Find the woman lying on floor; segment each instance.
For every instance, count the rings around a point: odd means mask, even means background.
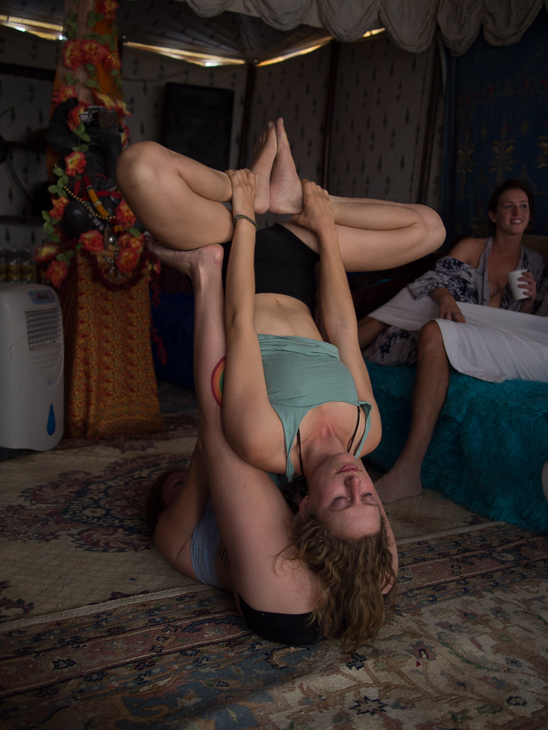
[[[222,273],[223,248],[214,246],[179,253],[155,244],[151,247],[164,261],[191,276],[195,294],[195,377],[200,417],[199,437],[186,482],[178,471],[167,475],[161,489],[164,511],[160,514],[154,534],[158,550],[186,576],[233,591],[241,614],[254,632],[273,641],[291,644],[311,644],[323,637],[341,637],[348,649],[375,636],[385,620],[385,594],[394,594],[398,558],[393,536],[382,505],[360,460],[344,449],[333,461],[331,483],[324,488],[312,486],[295,516],[269,475],[241,459],[226,442],[221,425],[221,411],[211,389],[212,375],[222,359],[224,343]],[[313,229],[335,230],[329,223],[330,202],[324,191],[311,184],[305,184],[305,207],[302,217]],[[248,207],[254,196],[253,175],[246,170],[230,173],[234,188],[234,215],[252,214]],[[249,228],[237,225],[233,246],[234,252],[250,243],[248,233],[255,233],[249,221],[241,219]],[[374,408],[372,432],[379,432],[378,412]],[[319,512],[331,515],[324,525],[315,515]],[[231,281],[230,262],[227,283],[227,292],[239,281]],[[225,377],[223,405],[231,382]],[[355,510],[356,518],[346,518]]]

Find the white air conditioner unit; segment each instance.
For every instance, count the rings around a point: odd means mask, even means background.
[[[42,451],[53,448],[60,440],[63,434],[64,384],[63,379],[64,351],[62,313],[57,295],[51,287],[38,284],[13,284],[0,284],[0,446],[13,449],[28,449]]]

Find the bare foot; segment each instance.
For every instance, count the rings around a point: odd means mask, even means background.
[[[221,245],[215,244],[200,247],[195,249],[187,250],[178,250],[166,247],[151,238],[148,240],[148,249],[154,254],[165,264],[189,276],[194,283],[198,277],[206,275],[210,273],[221,276],[222,264],[224,255],[224,251]]]
[[[254,155],[251,168],[255,176],[256,187],[255,208],[255,213],[260,214],[266,213],[269,209],[270,203],[270,179],[277,148],[276,143],[276,131],[273,123],[269,122],[267,128],[260,138],[255,148]]]
[[[274,161],[270,183],[270,212],[278,214],[297,214],[302,212],[302,188],[290,147],[282,117],[276,121],[277,154]]]
[[[404,472],[396,464],[393,468],[377,481],[374,484],[382,503],[390,503],[406,497],[416,496],[420,494],[422,490],[422,485],[420,478]]]

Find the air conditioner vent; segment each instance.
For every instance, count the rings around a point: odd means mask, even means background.
[[[56,343],[62,343],[63,335],[61,310],[58,307],[39,310],[29,310],[25,311],[28,347],[31,350]]]

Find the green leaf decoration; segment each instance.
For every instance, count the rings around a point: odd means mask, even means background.
[[[68,39],[72,39],[76,38],[78,29],[78,22],[76,13],[74,11],[70,11],[65,22],[64,29],[64,34]]]
[[[96,13],[93,11],[89,11],[88,16],[88,25],[90,28],[94,27],[97,23],[103,20],[104,15],[100,13]]]

